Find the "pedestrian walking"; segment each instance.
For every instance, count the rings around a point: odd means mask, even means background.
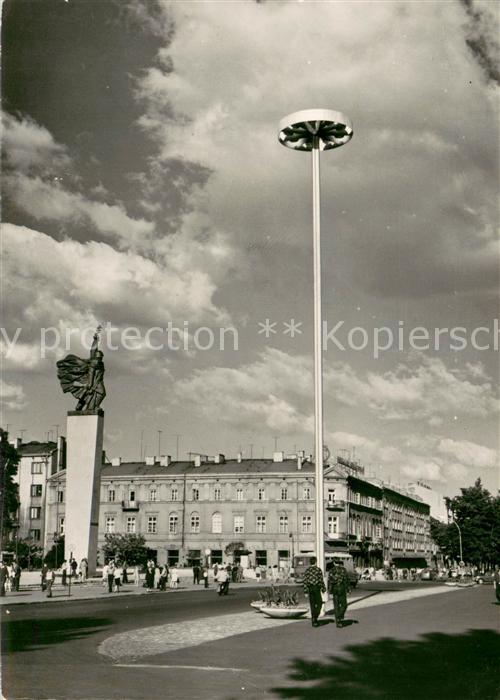
[[[61,566],[62,581],[62,585],[65,586],[67,585],[67,564],[66,560],[64,560]]]
[[[198,585],[200,581],[200,569],[199,565],[195,564],[194,566],[193,564],[193,584],[194,584]]]
[[[312,626],[315,627],[319,626],[318,619],[323,603],[322,594],[326,589],[322,570],[317,565],[317,557],[311,557],[311,565],[305,570],[303,584],[305,593],[309,598]]]
[[[128,562],[124,561],[122,567],[122,584],[129,584],[127,568],[127,563]]]
[[[102,586],[105,588],[107,586],[108,568],[109,568],[107,563],[105,563],[102,569]]]
[[[171,572],[171,577],[170,586],[173,590],[178,588],[179,578],[179,574],[177,568],[174,567]]]
[[[345,613],[347,606],[347,594],[349,587],[349,580],[348,575],[341,561],[336,561],[333,568],[329,571],[328,578],[328,589],[333,598],[335,619],[337,627],[342,627]]]
[[[48,570],[46,578],[46,583],[47,597],[50,598],[52,597],[52,588],[54,584],[56,576],[55,570],[51,567]]]
[[[168,579],[169,572],[168,565],[166,564],[162,567],[160,577],[160,590],[165,592]]]
[[[148,561],[146,569],[145,581],[146,587],[149,591],[153,590],[154,586],[154,582],[155,572],[154,562]]]
[[[76,584],[76,579],[78,566],[77,562],[75,558],[70,559],[70,574],[73,578],[73,580]]]
[[[209,586],[209,573],[208,568],[206,565],[203,569],[203,574],[204,588],[208,588]]]
[[[213,566],[214,580],[216,583],[218,580],[218,574],[219,568],[217,563],[216,562]]]
[[[46,581],[48,570],[48,565],[44,563],[41,569],[41,574],[40,572],[41,578],[41,590],[44,591],[46,590]]]
[[[20,588],[20,581],[22,570],[20,565],[18,561],[17,560],[14,564],[14,590],[18,592]]]

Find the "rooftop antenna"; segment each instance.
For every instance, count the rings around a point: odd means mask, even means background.
[[[18,432],[20,432],[21,441],[21,445],[22,444],[24,440],[23,441],[24,433],[27,432],[27,429],[22,429]]]

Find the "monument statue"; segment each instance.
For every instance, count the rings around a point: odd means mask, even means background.
[[[94,335],[89,359],[82,359],[74,355],[70,354],[63,359],[57,362],[57,375],[64,393],[70,392],[78,401],[75,411],[97,411],[106,395],[103,379],[105,370],[103,360],[103,352],[98,349],[99,335],[102,329],[99,325]]]

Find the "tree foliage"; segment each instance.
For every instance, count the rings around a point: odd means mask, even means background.
[[[0,533],[0,540],[3,548],[5,544],[10,538],[10,536],[15,526],[15,518],[19,505],[19,499],[18,486],[14,481],[20,459],[20,455],[13,445],[8,442],[8,433],[0,428]]]
[[[56,568],[60,567],[64,559],[64,535],[58,537],[57,541],[53,544],[51,548],[47,553],[44,558],[44,562],[50,567]]]
[[[41,567],[43,555],[43,547],[29,539],[20,539],[16,541],[11,540],[5,544],[5,550],[15,553],[17,559],[22,569],[37,569]]]
[[[494,497],[483,486],[481,480],[477,479],[473,486],[461,489],[461,495],[446,499],[447,506],[453,521],[446,525],[431,518],[431,536],[445,556],[458,561],[460,557],[460,533],[462,541],[463,558],[465,562],[476,564],[494,564],[500,560],[500,497]]]
[[[105,534],[105,544],[103,548],[105,560],[107,561],[113,558],[131,565],[143,565],[147,560],[147,549],[144,536],[135,534]]]

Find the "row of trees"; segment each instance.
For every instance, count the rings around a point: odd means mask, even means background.
[[[431,536],[444,556],[452,560],[460,560],[460,534],[462,541],[462,555],[465,562],[480,566],[490,566],[500,562],[500,496],[493,497],[483,486],[481,480],[477,479],[473,486],[461,489],[461,495],[446,500],[447,507],[451,517],[451,522],[445,524],[431,518]]]

